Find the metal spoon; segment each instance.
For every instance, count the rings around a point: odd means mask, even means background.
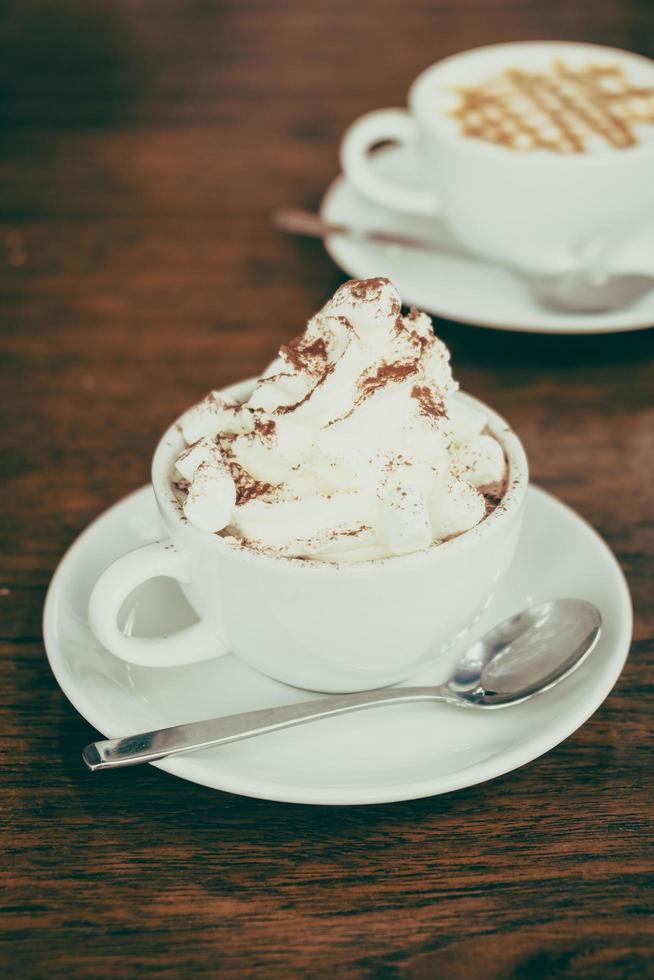
[[[593,271],[571,271],[559,273],[533,272],[525,268],[476,256],[451,239],[439,241],[412,237],[380,230],[364,230],[340,224],[325,223],[319,215],[299,209],[283,208],[273,213],[272,220],[274,227],[287,233],[323,239],[335,234],[380,244],[390,244],[438,252],[445,255],[464,258],[486,266],[491,265],[510,272],[524,282],[541,305],[559,310],[578,312],[596,312],[624,308],[654,289],[654,276],[640,273],[621,273],[614,275],[600,275]]]
[[[526,700],[550,688],[574,671],[591,652],[600,634],[601,615],[595,606],[583,600],[559,599],[530,607],[495,626],[465,652],[448,682],[438,687],[399,687],[339,695],[176,726],[118,739],[99,741],[86,746],[82,758],[92,771],[133,765],[248,738],[327,717],[376,706],[421,701],[442,701],[452,705],[485,709],[506,707]]]

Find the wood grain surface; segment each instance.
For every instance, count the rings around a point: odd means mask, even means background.
[[[592,720],[562,745],[525,769],[457,794],[395,805],[336,809],[281,805],[220,794],[148,768],[94,778],[80,767],[80,748],[96,734],[60,693],[44,657],[40,621],[45,591],[58,559],[90,520],[147,478],[150,452],[167,422],[207,390],[256,372],[344,279],[318,244],[287,240],[270,229],[269,211],[285,203],[314,208],[337,169],[338,140],[350,119],[373,107],[401,104],[411,78],[431,61],[467,47],[501,40],[556,37],[612,44],[652,54],[654,7],[638,0],[595,0],[594,4],[527,0],[358,0],[178,0],[25,0],[0,7],[0,294],[2,305],[4,438],[1,603],[2,608],[0,974],[19,977],[190,976],[479,978],[642,977],[653,975],[651,734],[654,633],[652,498],[654,332],[566,338],[509,334],[437,321],[463,385],[512,420],[528,448],[534,480],[571,505],[600,531],[621,560],[634,596],[636,622],[633,652],[618,686]]]

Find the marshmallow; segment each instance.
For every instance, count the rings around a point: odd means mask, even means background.
[[[429,513],[425,495],[410,485],[397,482],[387,490],[380,505],[379,529],[391,555],[399,555],[425,549],[431,544],[433,536]]]
[[[219,463],[222,459],[220,450],[216,443],[211,439],[204,437],[190,447],[179,456],[176,462],[176,469],[185,480],[192,481],[194,475],[199,466],[204,463]]]
[[[503,450],[495,438],[486,434],[480,434],[454,449],[452,467],[459,477],[465,480],[474,487],[482,487],[501,482],[504,478],[505,462]]]
[[[190,409],[181,417],[179,424],[185,440],[189,445],[204,437],[214,438],[218,433],[238,433],[251,432],[253,428],[253,420],[251,414],[238,405],[226,404],[217,392],[211,392],[204,400]]]
[[[184,504],[184,513],[190,523],[206,531],[217,532],[229,525],[236,502],[236,488],[228,467],[224,465],[204,462],[200,464],[196,470]]]
[[[467,442],[480,434],[485,427],[487,422],[486,417],[483,413],[455,399],[451,399],[448,403],[448,410],[449,426],[453,441],[456,445]]]
[[[436,492],[429,501],[429,509],[433,538],[436,542],[464,532],[476,526],[485,517],[485,501],[482,495],[466,482],[454,479],[448,482],[444,492]]]

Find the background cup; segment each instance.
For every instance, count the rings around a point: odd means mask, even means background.
[[[169,666],[190,663],[232,652],[263,673],[294,686],[328,692],[346,692],[384,686],[409,677],[452,645],[484,610],[512,560],[519,535],[528,480],[527,461],[520,441],[499,416],[467,395],[457,396],[488,415],[490,429],[505,449],[509,465],[509,486],[502,504],[480,525],[455,539],[422,552],[378,561],[334,564],[262,555],[191,526],[184,518],[169,483],[175,461],[185,444],[176,424],[162,438],[153,458],[152,479],[158,506],[169,537],[122,556],[105,571],[91,592],[89,622],[100,641],[116,656],[138,665]],[[200,621],[175,635],[148,639],[123,635],[116,622],[123,601],[141,583],[158,575],[176,578]],[[228,399],[246,400],[254,383],[246,381],[223,392]]]
[[[510,263],[543,271],[579,268],[609,252],[615,241],[629,239],[654,212],[654,140],[624,149],[601,148],[590,153],[521,152],[461,135],[456,121],[447,117],[445,106],[457,104],[451,87],[474,84],[511,66],[533,70],[549,69],[557,57],[573,67],[618,62],[633,83],[654,87],[654,61],[631,53],[602,46],[560,42],[520,42],[478,48],[444,59],[422,73],[409,89],[409,110],[385,109],[362,116],[346,132],[341,149],[342,170],[358,192],[380,205],[428,217],[442,215],[455,235],[469,250]],[[422,187],[412,187],[380,176],[368,153],[375,144],[389,140],[414,148],[419,159]]]

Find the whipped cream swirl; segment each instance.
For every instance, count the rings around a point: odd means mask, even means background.
[[[487,417],[456,400],[447,347],[434,335],[429,317],[415,310],[402,317],[399,293],[387,279],[379,278],[345,283],[323,309],[310,320],[305,332],[280,349],[279,357],[257,382],[253,394],[245,404],[227,403],[214,391],[182,417],[179,424],[189,448],[177,459],[175,481],[187,520],[201,529],[235,537],[251,547],[284,556],[333,561],[355,561],[383,558],[421,550],[472,528],[484,518],[495,496],[501,495],[506,467],[502,446],[486,431]]]

